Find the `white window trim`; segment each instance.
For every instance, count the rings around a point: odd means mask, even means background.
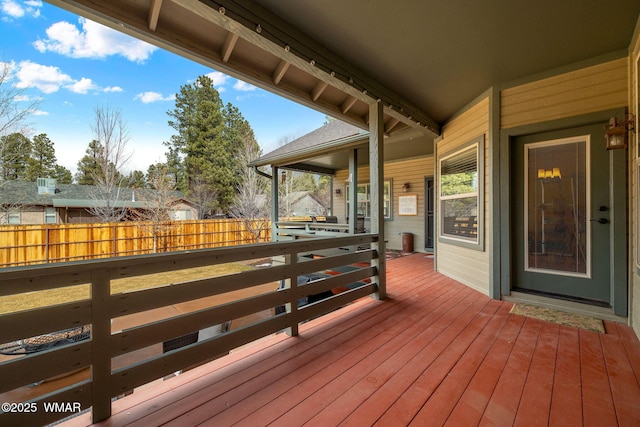
[[[485,182],[485,172],[484,165],[485,161],[484,140],[484,135],[480,135],[466,143],[453,149],[438,155],[437,171],[438,183],[437,189],[438,211],[438,242],[450,244],[480,251],[484,251],[484,226],[485,208],[484,204]],[[442,190],[441,185],[442,181],[441,174],[443,161],[468,150],[475,146],[476,151],[477,181],[477,191],[461,194],[441,196]],[[465,198],[477,197],[477,233],[475,239],[455,236],[444,233],[444,228],[443,201]]]

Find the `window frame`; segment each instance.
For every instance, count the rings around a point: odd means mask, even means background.
[[[9,209],[6,214],[7,215],[6,219],[8,225],[21,225],[21,211],[17,209]],[[15,222],[16,217],[17,218],[17,222]]]
[[[438,182],[437,192],[438,208],[438,241],[444,243],[450,244],[480,251],[484,251],[484,226],[485,208],[484,204],[485,182],[485,167],[484,134],[476,137],[464,144],[439,154],[437,166]],[[475,150],[476,168],[476,191],[443,196],[442,192],[443,162],[465,154],[470,150]],[[445,233],[444,201],[473,198],[476,197],[476,209],[477,213],[476,218],[477,229],[475,238]]]
[[[393,220],[393,179],[384,179],[384,186],[388,188],[388,199],[385,199],[385,194],[382,195],[382,203],[388,205],[388,215],[384,215],[384,220]],[[358,188],[364,187],[366,189],[364,193],[366,206],[364,218],[366,219],[370,219],[370,193],[370,182],[359,182],[357,185]],[[345,188],[346,195],[345,200],[345,207],[346,213],[345,217],[349,218],[350,211],[349,210],[350,184],[347,184]]]
[[[44,223],[47,224],[57,224],[57,215],[56,208],[54,207],[45,207],[44,212]],[[48,220],[53,218],[53,221]]]

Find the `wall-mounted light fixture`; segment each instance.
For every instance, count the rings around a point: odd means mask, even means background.
[[[606,132],[605,136],[606,138],[606,150],[623,149],[627,147],[628,132],[635,130],[634,115],[630,113],[625,115],[624,120],[620,121],[615,117],[613,117],[609,120],[609,124],[605,126]]]
[[[409,182],[405,182],[402,187],[403,191],[404,192],[405,192],[409,191],[410,187],[410,183]]]
[[[339,189],[335,189],[335,195],[339,197],[340,195],[341,197],[341,189],[337,188]]]

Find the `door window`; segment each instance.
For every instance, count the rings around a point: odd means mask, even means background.
[[[588,167],[589,137],[580,137],[528,144],[524,152],[525,175],[524,216],[525,270],[583,277],[590,277],[591,226],[589,226],[590,184]]]

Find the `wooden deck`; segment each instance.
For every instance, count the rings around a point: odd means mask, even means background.
[[[640,426],[640,343],[629,327],[605,321],[606,334],[584,331],[510,314],[512,303],[495,301],[433,271],[432,260],[419,253],[388,262],[388,299],[382,302],[367,298],[329,315],[301,325],[298,338],[279,333],[238,350],[228,356],[113,402],[113,417],[99,425],[110,426],[206,425],[281,426],[449,425],[454,426],[489,425]],[[67,426],[91,425],[88,413],[63,424]]]

